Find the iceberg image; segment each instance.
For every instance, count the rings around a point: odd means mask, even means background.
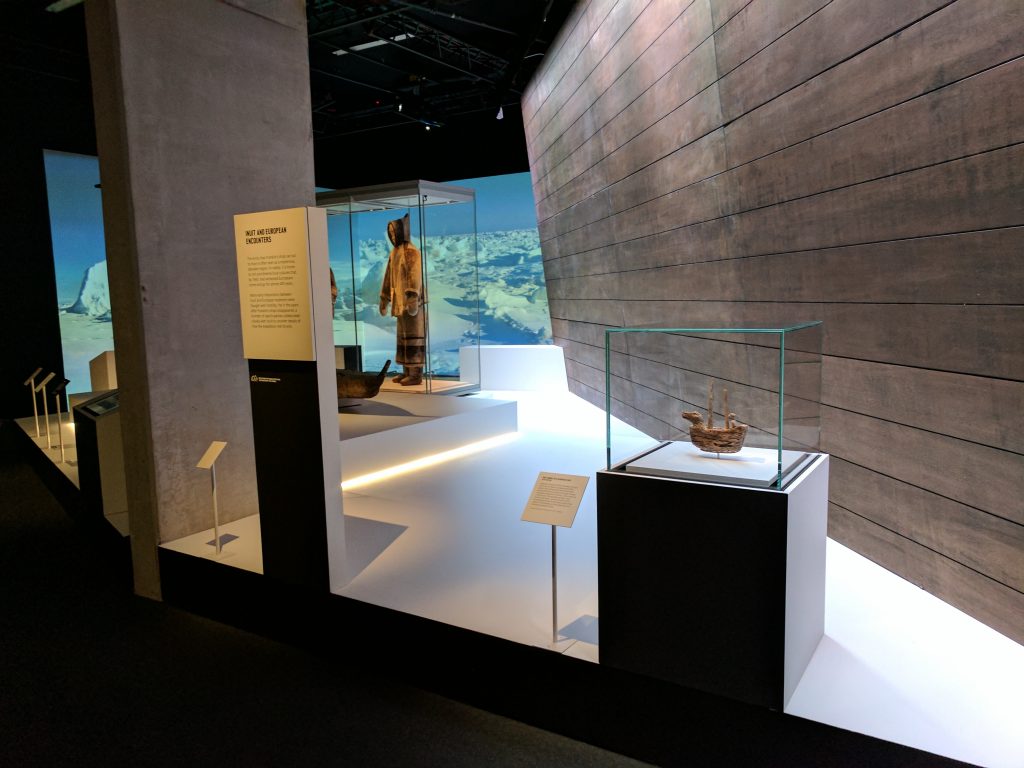
[[[94,318],[106,320],[110,320],[110,304],[109,287],[106,261],[104,260],[89,267],[84,274],[76,301],[64,311],[74,314],[87,315]]]
[[[69,306],[59,308],[59,315],[65,375],[70,381],[68,392],[86,392],[92,390],[88,362],[102,352],[114,349],[112,329],[107,266],[105,260],[89,266],[83,275],[77,297]]]

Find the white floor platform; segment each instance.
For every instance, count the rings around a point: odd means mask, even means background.
[[[252,515],[241,519],[220,525],[219,530],[222,542],[221,554],[217,554],[214,543],[214,531],[210,529],[169,542],[162,543],[160,547],[178,552],[217,561],[230,566],[257,573],[263,574],[263,564],[259,515]],[[226,537],[235,537],[228,541],[224,542]]]
[[[519,521],[538,472],[543,470],[591,476],[604,458],[604,421],[592,419],[596,409],[568,394],[502,393],[521,401],[519,438],[476,455],[344,493],[345,515],[407,528],[340,593],[347,596],[520,642],[547,647],[551,640],[550,527]],[[594,488],[591,480],[573,528],[558,531],[560,624],[564,625],[597,613],[596,530]],[[596,646],[574,649],[576,653],[596,659]]]
[[[537,474],[541,470],[590,475],[605,462],[604,412],[567,393],[497,392],[480,395],[519,402],[519,436],[486,451],[368,485],[344,494],[348,556],[354,577],[341,595],[532,645],[551,648],[550,579],[550,528],[518,519]],[[826,633],[788,707],[788,713],[981,765],[1022,767],[1024,759],[1024,648],[836,543],[827,542]],[[592,661],[598,661],[596,529],[593,479],[572,529],[558,531],[560,630],[565,639],[554,650]],[[259,540],[257,516],[222,527],[241,538],[226,545],[222,562],[260,572],[259,556],[240,551]],[[622,424],[615,424],[614,445],[626,455],[652,445],[652,441]],[[212,530],[166,546],[212,557]]]
[[[480,454],[345,493],[345,514],[394,528],[371,549],[383,550],[341,593],[347,596],[524,643],[550,648],[550,529],[518,520],[538,470],[590,475],[604,463],[604,413],[569,394],[499,392],[494,397],[519,400],[520,438]],[[1024,767],[1024,648],[833,541],[827,542],[826,633],[789,705],[791,714],[977,764]],[[596,525],[593,480],[572,529],[558,531],[560,630],[571,641],[556,650],[597,661]],[[625,452],[649,446],[650,440],[617,423],[614,444]],[[360,536],[349,526],[349,552]]]
[[[36,445],[71,481],[78,488],[79,482],[74,422],[69,417],[67,413],[62,413],[59,422],[57,414],[49,414],[50,438],[51,447],[47,450],[46,420],[42,412],[39,416],[40,437],[36,437],[36,423],[33,417],[20,418],[15,422],[32,440]],[[61,461],[60,436],[64,441],[64,462]]]
[[[51,448],[47,449],[46,422],[44,415],[40,415],[39,420],[40,437],[36,437],[36,423],[34,417],[18,418],[15,423],[26,433],[33,442],[76,487],[80,489],[75,423],[68,413],[63,413],[59,420],[56,414],[49,414]],[[129,519],[126,511],[118,511],[104,515],[110,523],[122,536],[129,536]],[[73,405],[90,397],[92,393],[71,396]],[[64,441],[63,461],[59,441],[62,436]]]
[[[827,540],[826,633],[787,708],[787,713],[983,766],[1024,767],[1024,648],[970,617],[832,540]]]

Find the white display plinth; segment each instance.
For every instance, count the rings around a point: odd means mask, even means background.
[[[747,447],[734,454],[713,454],[702,451],[689,442],[680,441],[669,443],[626,464],[626,472],[708,482],[725,482],[735,485],[765,488],[772,486],[777,480],[780,472],[784,478],[811,458],[812,454],[796,451],[782,450],[782,463],[779,467],[777,450]]]
[[[479,347],[479,374],[480,388],[484,390],[527,390],[568,391],[564,357],[561,347],[553,345],[486,345]],[[460,348],[460,370],[463,378],[471,381],[476,379],[478,364],[475,347]]]
[[[118,388],[116,369],[115,352],[107,350],[101,353],[92,359],[89,364],[90,376],[90,387],[92,391],[97,392]]]

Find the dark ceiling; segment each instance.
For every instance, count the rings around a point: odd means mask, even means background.
[[[354,2],[307,0],[310,82],[317,183],[322,186],[343,187],[418,177],[439,181],[528,169],[519,105],[521,94],[574,4],[571,0],[363,0]],[[5,89],[38,112],[52,111],[54,120],[82,124],[63,126],[62,133],[78,131],[94,144],[91,114],[80,108],[90,90],[83,7],[79,4],[56,13],[45,10],[54,0],[0,0],[0,32]],[[77,93],[77,109],[66,109],[62,101]]]

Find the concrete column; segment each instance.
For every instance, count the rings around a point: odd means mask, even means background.
[[[255,0],[180,0],[171,4],[130,0],[88,0],[86,10],[104,204],[104,213],[125,450],[136,592],[160,598],[156,545],[212,526],[208,474],[193,468],[212,439],[229,442],[217,466],[221,522],[257,513],[248,373],[242,354],[232,214],[314,204],[314,185],[305,9],[299,0],[268,3]]]

